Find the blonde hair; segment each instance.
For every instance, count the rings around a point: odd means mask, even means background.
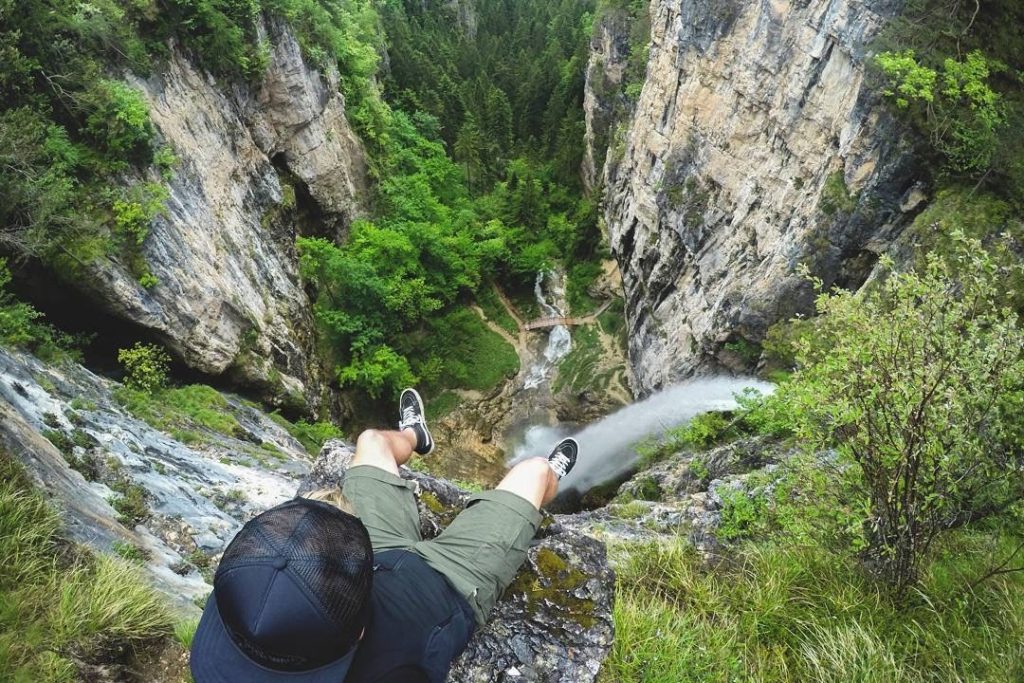
[[[304,498],[327,503],[349,514],[356,515],[354,507],[349,500],[345,497],[340,488],[335,487],[317,489],[316,490],[304,496]]]

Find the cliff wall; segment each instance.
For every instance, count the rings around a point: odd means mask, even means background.
[[[269,67],[260,83],[249,86],[218,81],[195,65],[182,51],[173,48],[168,65],[150,78],[126,77],[145,94],[158,135],[180,159],[171,180],[167,214],[154,220],[140,252],[157,284],[145,289],[127,264],[107,260],[83,283],[102,308],[151,331],[190,367],[211,375],[226,376],[270,402],[317,405],[322,394],[322,374],[316,355],[310,302],[298,278],[294,225],[305,223],[309,231],[331,238],[343,235],[351,221],[360,214],[366,181],[366,154],[345,118],[345,102],[337,87],[337,74],[322,74],[304,60],[297,39],[283,23],[271,22],[266,29],[270,50]]]
[[[875,89],[866,83],[869,43],[902,6],[898,0],[770,0],[748,3],[737,0],[652,0],[651,7],[651,45],[646,80],[624,139],[611,143],[605,168],[605,217],[611,245],[623,275],[629,320],[630,360],[637,380],[634,390],[643,395],[686,375],[714,366],[740,367],[744,362],[734,350],[761,341],[770,323],[812,310],[812,290],[794,271],[803,263],[828,284],[859,286],[886,244],[905,223],[904,212],[915,208],[915,174],[909,147],[901,141],[902,132],[881,107]]]

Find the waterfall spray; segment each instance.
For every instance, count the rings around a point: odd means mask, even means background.
[[[561,438],[571,434],[580,442],[580,456],[576,467],[562,482],[562,490],[575,489],[582,492],[623,475],[636,465],[638,458],[635,448],[638,443],[648,438],[661,436],[669,429],[683,425],[698,414],[712,410],[728,410],[736,407],[735,395],[748,388],[771,394],[774,385],[749,378],[733,378],[719,377],[695,380],[671,387],[616,412],[574,434],[567,426],[539,426],[530,428],[521,444],[514,448],[513,461],[544,454]]]

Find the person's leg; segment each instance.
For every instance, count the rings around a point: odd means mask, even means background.
[[[398,476],[400,466],[406,464],[413,454],[417,441],[416,433],[411,429],[406,429],[402,431],[388,431],[371,429],[363,432],[358,438],[356,444],[356,452],[351,466],[364,465],[370,465],[384,470]]]
[[[525,460],[514,466],[506,475],[496,488],[498,490],[511,492],[530,502],[535,508],[539,509],[554,499],[557,493],[559,480],[546,458],[537,457]]]
[[[398,468],[410,459],[416,439],[411,430],[397,431],[367,430],[359,436],[352,464],[346,473],[343,493],[368,531],[374,551],[411,547],[421,540],[419,516],[414,492],[415,484],[401,479]]]

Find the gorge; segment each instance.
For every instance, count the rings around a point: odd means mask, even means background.
[[[0,4],[0,452],[61,514],[64,538],[98,556],[122,555],[141,566],[187,632],[208,593],[219,556],[245,520],[318,481],[341,481],[359,431],[393,423],[396,392],[415,384],[425,398],[439,454],[402,472],[430,494],[418,498],[424,527],[438,533],[475,488],[493,486],[510,465],[572,434],[582,446],[581,462],[492,624],[449,681],[705,680],[724,660],[771,680],[861,680],[849,672],[878,670],[909,681],[925,657],[898,636],[829,630],[826,610],[777,631],[820,638],[758,646],[666,644],[658,657],[643,649],[666,633],[689,633],[683,615],[722,602],[723,623],[733,618],[713,571],[738,572],[724,583],[742,587],[774,560],[779,538],[798,539],[815,563],[783,575],[796,583],[818,571],[874,596],[854,569],[874,542],[869,497],[842,478],[862,468],[845,445],[874,429],[849,426],[867,407],[826,415],[824,384],[802,384],[854,330],[901,333],[896,303],[863,303],[894,292],[891,275],[948,258],[955,283],[933,291],[964,292],[973,255],[993,254],[983,279],[1008,285],[977,296],[1008,316],[1022,309],[1022,154],[1011,131],[1024,120],[1023,46],[1006,32],[1024,19],[1010,0],[987,6],[935,0],[387,0],[160,0],[55,3]],[[55,645],[17,662],[0,635],[0,672],[37,677],[51,655],[71,672],[63,680],[182,680],[185,657],[164,631],[152,638],[83,650]],[[1016,429],[985,412],[976,433],[1000,446],[969,451],[1008,453],[989,473],[1022,473]],[[1013,624],[999,623],[966,668],[984,680],[1012,658]],[[811,656],[842,636],[867,658],[840,675]],[[971,536],[972,557],[1009,555],[1018,530]],[[1019,351],[998,347],[1009,359],[978,385],[1016,391]],[[159,673],[138,674],[128,650],[163,642]],[[986,614],[1016,609],[1015,574],[986,597]],[[1004,501],[977,496],[985,510],[1016,510],[1016,487],[991,474]],[[972,320],[953,334],[986,340],[1004,319]],[[852,398],[876,375],[834,367]],[[897,362],[883,379],[928,383]],[[948,408],[951,436],[975,413]],[[844,559],[841,572],[814,553],[827,546]],[[992,400],[993,411],[1010,410],[1019,392]],[[675,651],[705,677],[666,663]],[[663,564],[668,588],[643,586]],[[951,530],[974,513],[945,511]],[[942,358],[939,344],[917,359]],[[843,292],[863,302],[842,309]],[[934,680],[954,680],[935,663]]]

